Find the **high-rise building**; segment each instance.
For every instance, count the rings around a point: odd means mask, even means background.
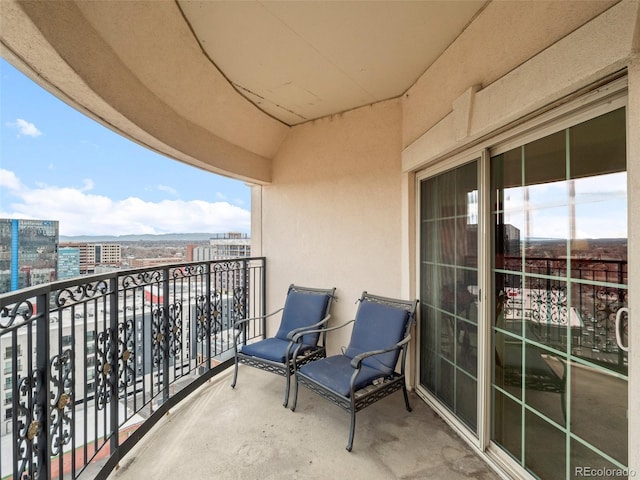
[[[216,234],[210,238],[209,245],[205,246],[187,247],[188,254],[187,258],[192,261],[201,261],[222,260],[243,257],[249,257],[251,254],[251,238],[246,234],[234,232]]]
[[[220,260],[231,260],[239,258],[251,256],[251,240],[248,234],[233,232],[214,234],[209,241],[209,245],[201,246],[187,246],[187,261],[195,261],[204,262]],[[246,279],[241,276],[230,276],[219,273],[216,279],[216,283],[222,290],[227,291],[243,286]]]
[[[61,244],[61,247],[69,247],[78,249],[79,253],[79,266],[80,274],[91,274],[96,273],[96,266],[102,266],[121,267],[121,245],[117,243],[108,243],[100,244],[88,243],[68,242]]]
[[[0,293],[17,290],[31,286],[51,282],[57,280],[59,233],[59,222],[51,220],[13,219],[0,219]]]
[[[58,253],[58,280],[62,280],[76,277],[80,275],[80,252],[78,248],[70,247],[60,247]]]

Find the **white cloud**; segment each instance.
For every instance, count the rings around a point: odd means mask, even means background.
[[[221,192],[216,192],[216,198],[221,201],[231,203],[238,206],[243,206],[245,205],[245,201],[239,198],[230,199],[227,195]]]
[[[23,136],[39,137],[42,133],[34,124],[23,119],[18,118],[15,122],[7,122],[6,125],[10,127],[18,129],[18,137]]]
[[[0,169],[0,187],[1,187],[10,191],[15,191],[20,190],[24,188],[20,180],[14,173],[14,172],[3,169]]]
[[[83,187],[79,190],[83,192],[84,192],[92,190],[94,187],[94,183],[92,179],[90,179],[86,178],[88,179],[83,179]]]
[[[11,201],[3,201],[0,217],[7,218],[32,218],[56,220],[60,221],[60,235],[106,235],[179,233],[200,232],[250,231],[250,212],[226,202],[218,202],[167,200],[157,203],[147,202],[135,197],[130,197],[121,201],[115,201],[107,197],[88,193],[93,186],[91,180],[86,180],[83,188],[68,188],[43,185],[33,189],[26,188],[11,171],[1,170],[0,183],[11,197]]]
[[[165,192],[175,196],[179,195],[176,189],[172,187],[160,184],[161,185],[157,185],[157,190]]]

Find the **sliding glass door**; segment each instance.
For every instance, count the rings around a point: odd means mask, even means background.
[[[627,463],[627,354],[616,341],[616,318],[619,310],[627,306],[627,216],[625,132],[625,110],[620,109],[498,154],[491,157],[493,276],[492,296],[493,304],[492,439],[526,469],[545,479],[574,478],[581,468],[608,469],[624,468]]]
[[[547,125],[493,145],[487,143],[478,148],[477,159],[426,172],[419,179],[419,290],[420,302],[418,364],[419,381],[418,390],[467,436],[500,461],[544,479],[577,479],[587,472],[624,470],[628,462],[627,426],[628,332],[626,118],[623,96],[614,103],[557,122],[558,128]]]
[[[477,425],[477,346],[478,312],[477,296],[478,288],[478,181],[477,177],[478,161],[476,160],[421,182],[421,236],[420,353],[420,383],[445,405],[475,433]]]

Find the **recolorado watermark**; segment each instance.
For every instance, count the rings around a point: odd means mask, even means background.
[[[631,478],[636,477],[636,471],[632,469],[614,468],[604,468],[600,467],[596,468],[587,466],[576,466],[574,469],[574,475],[577,477],[609,478],[620,478],[624,477]]]

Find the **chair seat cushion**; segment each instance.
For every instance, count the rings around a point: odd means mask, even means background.
[[[262,359],[284,364],[287,351],[290,341],[274,337],[259,341],[255,343],[248,344],[241,347],[240,352],[246,355]],[[303,351],[313,347],[304,344],[301,348]],[[289,357],[291,358],[295,349],[295,345],[289,353]]]
[[[307,377],[345,397],[350,397],[350,380],[352,375],[355,370],[350,365],[351,359],[344,355],[338,355],[325,358],[308,363],[300,368],[300,372]],[[354,389],[358,390],[369,385],[378,378],[384,377],[386,373],[362,364],[362,368],[355,382]]]

